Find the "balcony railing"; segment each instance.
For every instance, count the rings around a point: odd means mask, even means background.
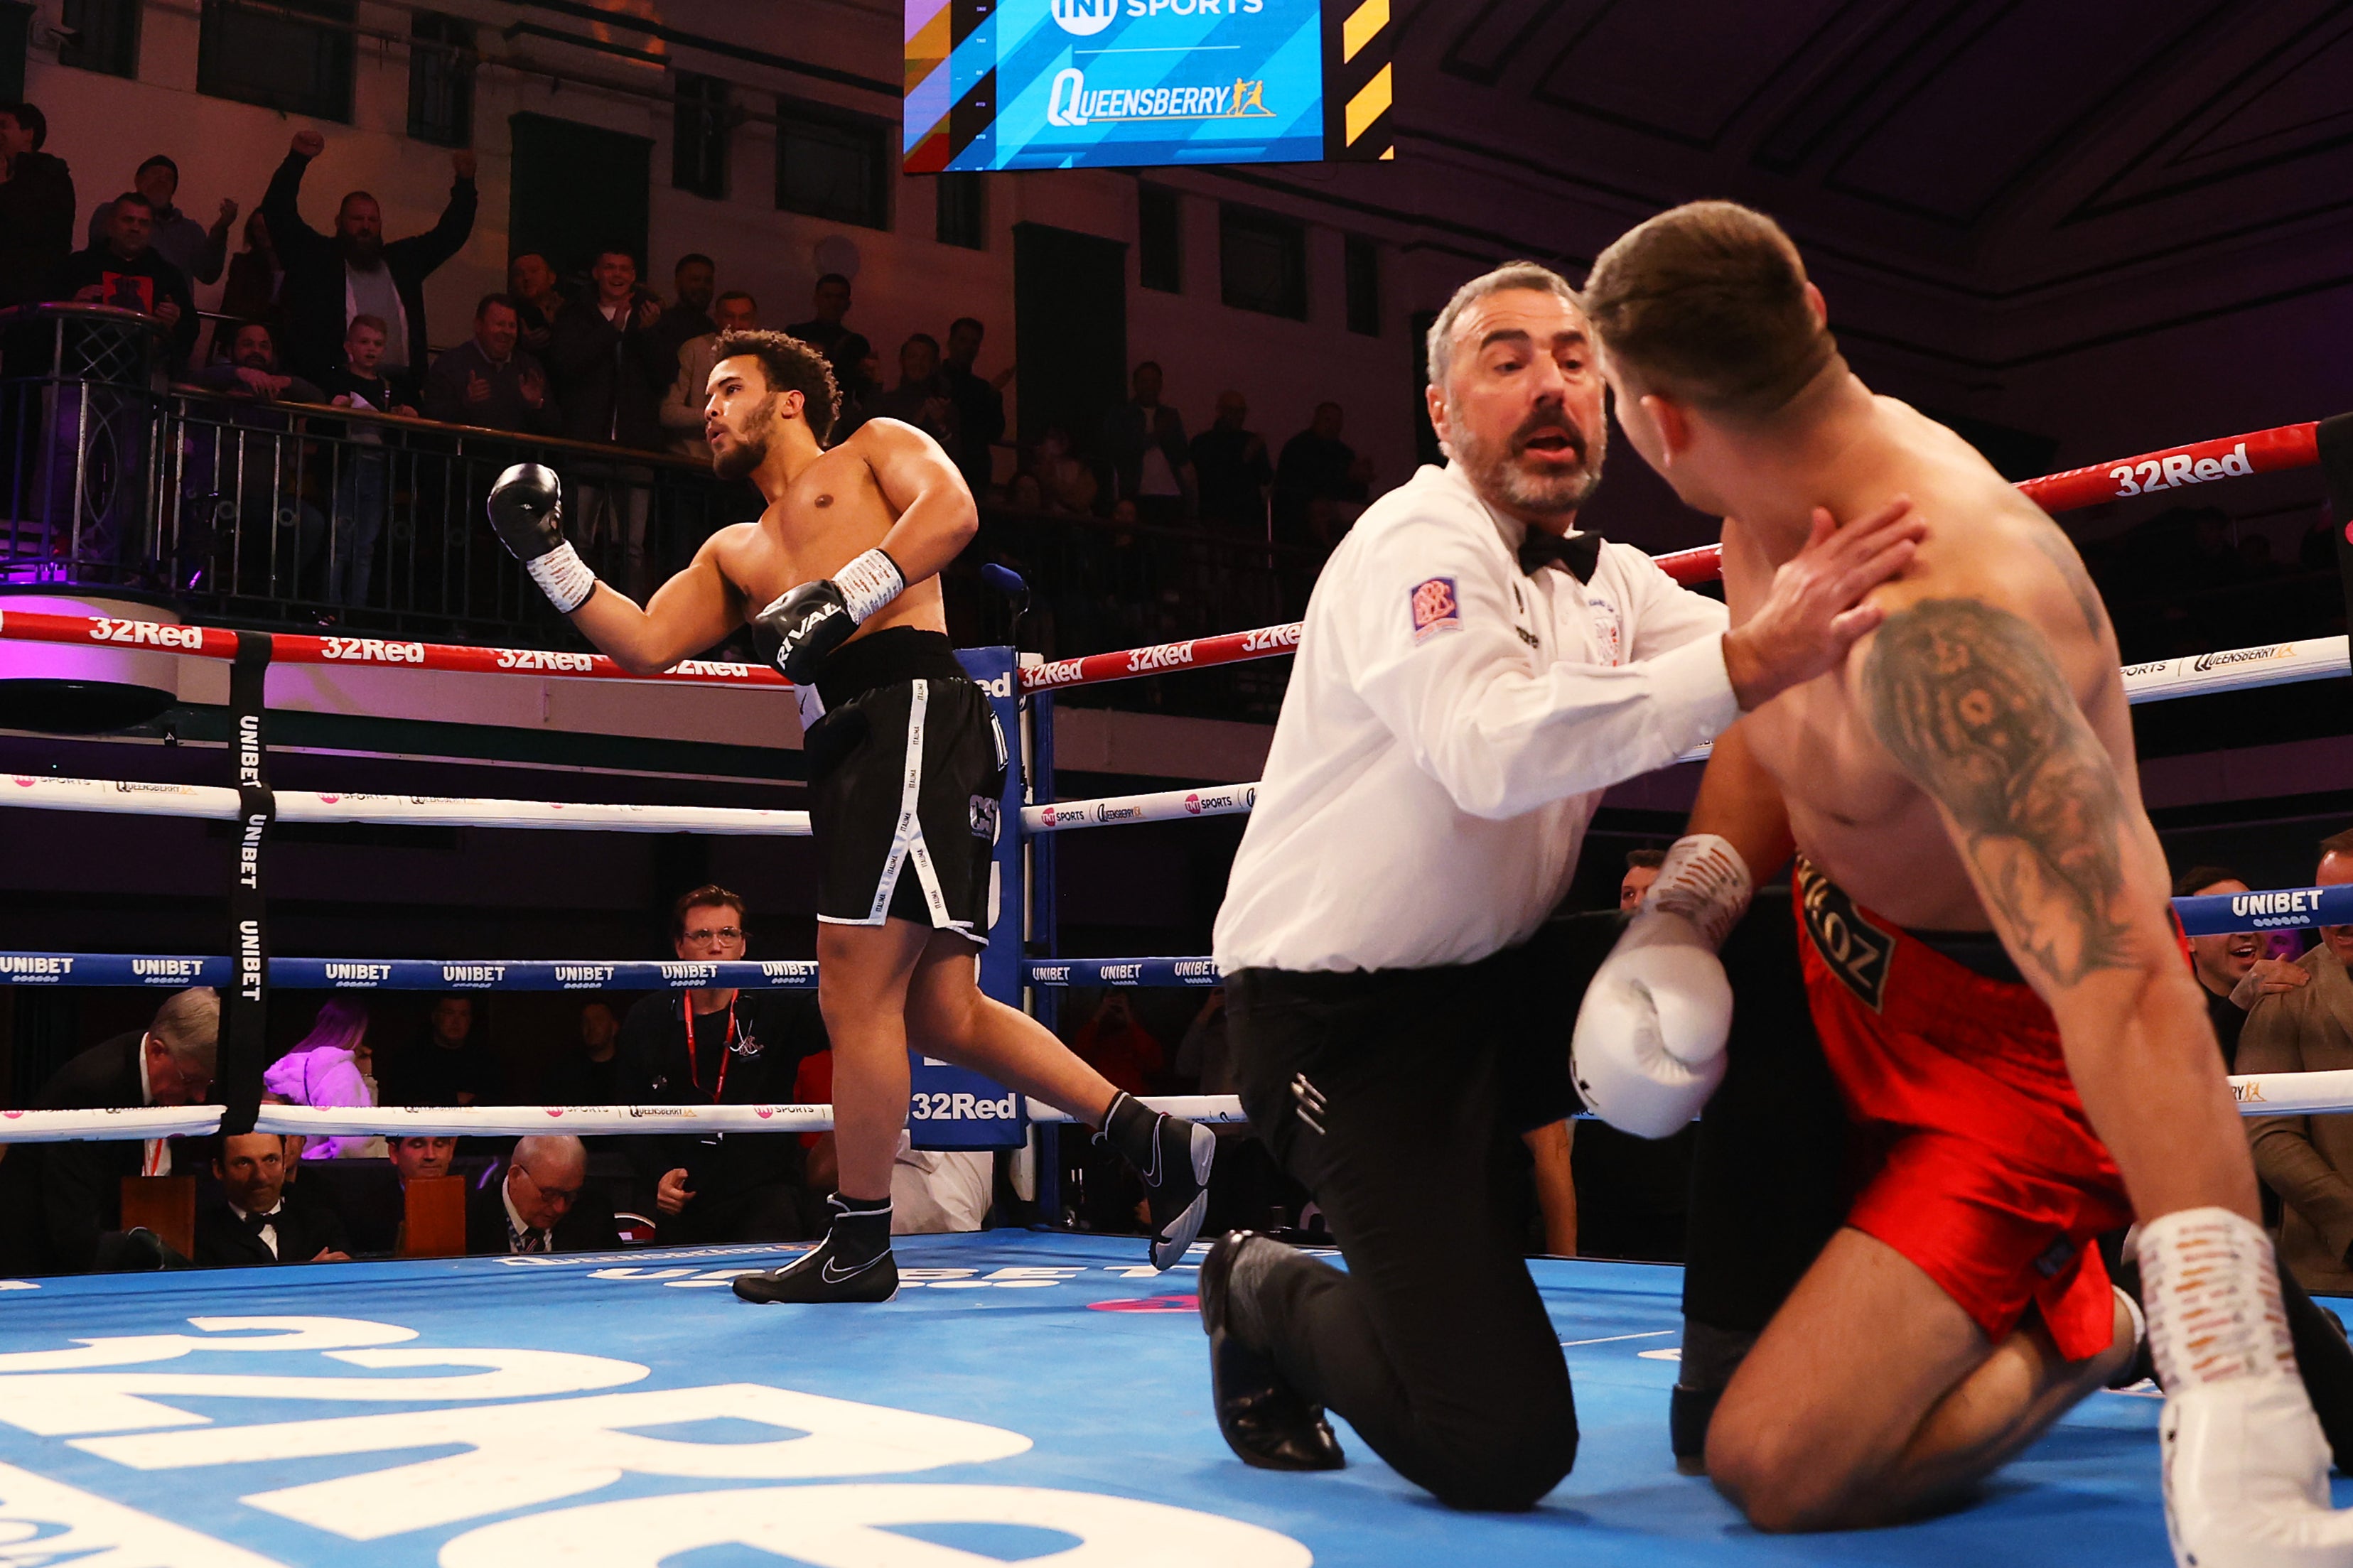
[[[704,463],[662,454],[344,409],[218,395],[160,381],[161,327],[151,318],[110,307],[55,303],[0,311],[0,582],[121,588],[165,597],[192,618],[269,628],[340,627],[443,640],[585,647],[499,545],[484,521],[482,500],[497,474],[514,462],[541,461],[565,476],[567,532],[602,577],[639,597],[686,563],[716,528],[759,516],[762,501],[748,482],[720,480]],[[945,576],[952,633],[966,642],[1006,638],[1052,658],[1286,621],[1303,609],[1316,558],[1241,535],[987,509],[979,538]],[[1087,700],[1271,720],[1287,669],[1281,662],[1196,678],[1164,693],[1156,680],[1104,688]],[[987,562],[1013,566],[1032,584],[1025,614],[980,577]]]

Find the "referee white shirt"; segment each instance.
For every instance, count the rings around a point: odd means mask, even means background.
[[[1722,655],[1726,608],[1674,583],[1637,547],[1604,542],[1589,584],[1554,565],[1527,574],[1516,558],[1526,525],[1485,505],[1457,467],[1428,467],[1369,508],[1325,565],[1314,591],[1267,766],[1216,924],[1213,952],[1220,970],[1372,971],[1472,963],[1530,937],[1566,894],[1590,817],[1608,785],[1658,769],[1728,727],[1739,710]]]

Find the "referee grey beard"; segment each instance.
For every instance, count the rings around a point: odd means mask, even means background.
[[[1449,419],[1453,427],[1450,449],[1480,496],[1517,516],[1562,516],[1575,513],[1589,501],[1600,483],[1607,436],[1598,432],[1590,439],[1578,436],[1582,462],[1572,471],[1534,475],[1518,466],[1523,440],[1536,429],[1577,428],[1566,416],[1547,410],[1530,419],[1504,442],[1492,444],[1470,433],[1458,419]]]

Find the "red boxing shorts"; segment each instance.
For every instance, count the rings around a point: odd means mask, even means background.
[[[1846,1222],[1917,1264],[1996,1342],[2013,1331],[2031,1303],[2039,1308],[2062,1356],[2077,1362],[2104,1352],[2113,1341],[2113,1295],[2094,1239],[2133,1218],[2117,1168],[2092,1130],[2068,1074],[2053,1015],[2028,985],[1988,978],[1860,906],[1800,858],[1793,878],[1810,1010],[1850,1119],[1862,1132],[1860,1185]]]

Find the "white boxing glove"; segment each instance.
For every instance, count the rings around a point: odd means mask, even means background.
[[[2273,1243],[2260,1226],[2233,1212],[2217,1207],[2172,1212],[2142,1225],[2137,1238],[2151,1348],[2167,1399],[2161,1423],[2162,1479],[2169,1538],[2180,1568],[2353,1568],[2353,1512],[2332,1510],[2328,1487],[2329,1452],[2297,1370],[2278,1285]]]
[[[1717,952],[1749,904],[1751,876],[1738,851],[1722,837],[1702,834],[1680,838],[1668,852],[1658,879],[1585,993],[1573,1036],[1571,1074],[1588,1109],[1615,1128],[1653,1140],[1671,1135],[1691,1121],[1723,1079],[1734,997]]]

